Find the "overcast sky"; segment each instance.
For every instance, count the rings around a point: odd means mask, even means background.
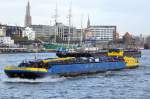
[[[88,15],[89,15],[91,21],[91,25],[117,25],[118,31],[119,32],[121,33],[130,32],[133,34],[137,35],[141,33],[143,33],[147,35],[150,35],[150,0],[30,0],[31,9],[32,21],[33,24],[53,24],[54,20],[53,16],[54,16],[55,12],[54,10],[56,6],[56,2],[57,3],[58,9],[59,21],[62,22],[67,25],[68,21],[67,17],[69,12],[68,11],[71,3],[72,1],[72,24],[77,27],[80,27],[82,22],[84,27],[86,26]],[[0,0],[0,23],[5,24],[15,25],[19,25],[23,26],[24,24],[25,10],[28,0]]]

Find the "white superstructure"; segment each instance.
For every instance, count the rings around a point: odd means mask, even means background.
[[[21,36],[26,37],[27,37],[29,41],[30,40],[35,40],[35,31],[32,30],[32,28],[26,27],[24,31],[23,30],[23,35]]]
[[[2,37],[6,36],[6,28],[5,27],[1,27],[0,30],[0,37]]]
[[[8,45],[9,46],[14,45],[14,40],[11,39],[11,37],[0,37],[0,45]]]

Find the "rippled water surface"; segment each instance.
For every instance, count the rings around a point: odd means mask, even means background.
[[[145,50],[141,59],[140,60],[141,63],[139,68],[127,70],[109,72],[92,75],[76,77],[72,78],[66,78],[50,77],[42,79],[32,80],[14,79],[10,79],[6,77],[2,69],[6,66],[12,65],[16,65],[23,60],[28,59],[34,59],[35,56],[39,57],[37,58],[55,57],[55,54],[51,53],[47,54],[48,53],[34,54],[4,54],[0,54],[0,99],[150,99],[150,50]]]

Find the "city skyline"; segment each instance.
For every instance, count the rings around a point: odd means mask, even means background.
[[[107,0],[91,0],[87,1],[83,0],[54,0],[38,0],[38,2],[35,0],[29,0],[30,2],[31,9],[32,23],[35,24],[53,24],[54,22],[54,17],[53,17],[55,13],[54,9],[56,8],[56,3],[58,8],[59,22],[61,22],[67,25],[68,24],[67,17],[69,13],[70,2],[71,4],[72,2],[72,14],[73,18],[72,22],[73,26],[80,28],[81,24],[81,20],[82,20],[83,26],[86,27],[87,25],[88,16],[89,16],[91,25],[117,25],[118,29],[118,32],[122,33],[129,32],[139,36],[140,33],[144,33],[145,35],[149,35],[150,31],[149,27],[147,26],[150,26],[150,22],[148,22],[148,18],[150,17],[150,14],[146,12],[148,12],[150,1],[142,0],[131,0],[133,1],[127,0],[122,0],[124,1],[117,0],[113,1]],[[24,26],[24,22],[25,10],[28,0],[12,0],[14,1],[6,0],[4,1],[0,0],[1,1],[0,6],[0,12],[1,10],[0,18],[0,22],[3,24],[19,25]]]

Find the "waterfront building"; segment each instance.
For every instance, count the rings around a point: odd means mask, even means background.
[[[144,47],[144,38],[142,34],[140,34],[140,47]]]
[[[86,40],[96,41],[94,42],[99,43],[104,43],[102,42],[107,43],[111,41],[114,41],[116,38],[116,31],[117,27],[112,25],[113,26],[109,25],[111,26],[107,25],[109,26],[105,25],[90,25],[90,19],[88,18],[87,24],[86,35],[85,33],[86,38],[85,36]]]
[[[24,23],[25,27],[30,27],[32,24],[32,18],[30,14],[30,2],[28,1],[26,8],[25,21]]]
[[[136,46],[140,48],[144,48],[144,39],[142,35],[140,33],[140,36],[132,36],[132,40],[133,39]]]
[[[0,27],[0,37],[2,37],[6,36],[6,27],[2,27],[4,26]]]
[[[76,42],[77,41],[84,42],[85,36],[85,29],[76,29],[76,33],[74,34]]]
[[[90,31],[92,36],[90,37],[94,40],[96,40],[96,42],[101,42],[99,43],[104,42],[114,41],[115,39],[116,30],[116,26],[106,26],[96,25],[94,26],[90,26],[88,29],[88,34]]]
[[[93,35],[93,33],[92,32],[87,29],[89,28],[85,29],[85,40],[89,40],[92,39]]]
[[[145,39],[144,45],[144,49],[150,49],[150,36],[147,36]]]
[[[65,40],[66,40],[66,36],[64,32],[66,32],[65,28],[64,30],[64,25],[61,23],[57,23],[54,25],[55,31],[54,32],[57,38],[56,37],[56,42],[61,42]]]
[[[22,37],[22,32],[24,28],[25,27],[17,26],[10,26],[6,25],[6,36],[11,37],[16,37],[14,36]]]
[[[123,37],[123,40],[125,47],[123,48],[128,49],[133,48],[137,48],[136,40],[137,42],[136,37],[132,36],[131,33],[128,32],[127,31]],[[137,39],[139,39],[138,37]]]
[[[35,31],[32,30],[32,28],[26,27],[24,31],[23,32],[23,37],[27,37],[29,41],[30,40],[35,40]]]
[[[17,37],[22,37],[22,32],[24,29],[24,27],[18,26],[2,25],[1,23],[0,28],[1,29],[3,30],[0,30],[4,32],[2,34],[5,36],[10,37],[19,36]]]
[[[147,36],[146,39],[146,43],[149,43],[150,45],[150,36]]]
[[[56,25],[58,26],[54,26],[58,29],[56,29],[56,33],[58,40],[57,38],[57,42],[62,42],[67,43],[69,40],[70,43],[74,43],[79,42],[79,38],[81,33],[80,30],[76,29],[76,28],[71,26],[70,29],[70,33],[69,30],[69,26],[65,26],[65,25],[61,23],[57,23]]]
[[[118,41],[120,37],[119,33],[117,31],[115,35],[115,40]]]
[[[52,35],[54,35],[54,26],[46,25],[32,25],[30,26],[33,30],[33,32],[34,30],[36,34],[35,35],[36,38],[41,37],[48,38]]]
[[[123,42],[127,45],[131,42],[132,36],[129,32],[126,32],[124,36],[123,37]]]
[[[11,39],[11,37],[0,37],[0,46],[10,46],[14,45],[14,40]]]

